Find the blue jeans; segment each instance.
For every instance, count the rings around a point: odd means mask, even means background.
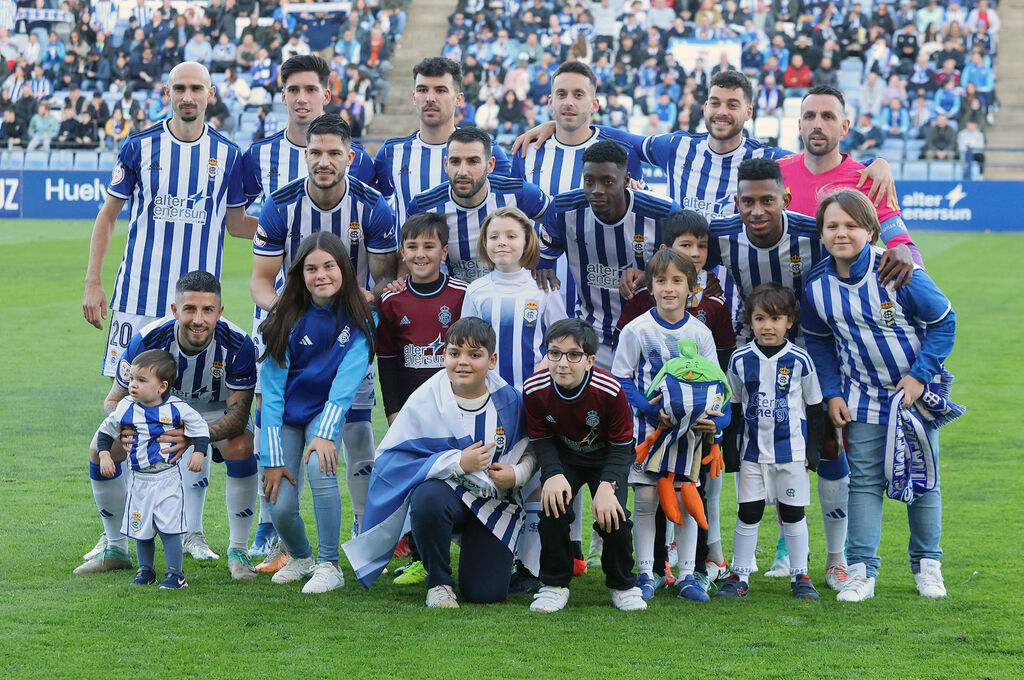
[[[865,564],[867,577],[876,577],[880,566],[878,551],[881,535],[882,504],[885,497],[884,454],[886,426],[853,422],[846,426],[847,455],[850,468],[849,497],[848,513],[849,517],[847,555],[849,564]],[[937,478],[935,488],[918,498],[907,507],[910,536],[908,549],[912,573],[919,573],[920,560],[924,558],[939,560],[943,554],[939,545],[941,537],[941,492]],[[938,429],[928,429],[928,438],[934,450],[938,452]]]
[[[307,537],[304,523],[299,513],[299,499],[302,481],[303,453],[305,446],[315,436],[311,423],[302,429],[287,425],[281,426],[281,437],[285,460],[285,466],[296,480],[298,485],[293,485],[283,478],[278,491],[277,502],[271,505],[272,520],[291,557],[304,558],[312,556],[312,549]],[[317,560],[337,563],[340,557],[339,550],[341,519],[341,501],[337,475],[321,472],[319,456],[314,451],[305,467],[305,473],[310,485],[318,541]],[[339,428],[338,435],[334,443],[338,450],[342,449],[343,428]]]

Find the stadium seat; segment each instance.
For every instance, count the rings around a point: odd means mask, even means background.
[[[901,161],[889,160],[890,165],[894,180],[898,181],[903,179],[903,164]]]
[[[73,169],[78,170],[98,170],[98,152],[90,150],[83,150],[75,153]]]
[[[775,140],[779,139],[781,126],[779,119],[771,115],[763,115],[754,120],[754,124],[753,133],[755,138],[762,141]]]
[[[970,179],[976,181],[984,179],[982,169],[979,163],[973,161],[970,166]]]
[[[781,124],[779,142],[778,146],[783,149],[796,152],[800,149],[799,128],[798,130],[799,123],[797,117],[787,117],[782,120]]]
[[[903,165],[903,179],[911,181],[922,181],[928,179],[928,161],[907,160]]]
[[[920,139],[910,139],[906,141],[906,157],[909,159],[919,159],[926,140]]]
[[[98,156],[98,169],[103,170],[112,170],[116,162],[116,154],[111,151],[101,151]]]
[[[786,97],[783,102],[783,112],[785,117],[798,117],[800,113],[800,108],[802,101],[802,97]]]
[[[45,151],[29,151],[25,153],[24,164],[24,169],[38,170],[42,169],[44,170],[48,168],[49,153]]]
[[[888,160],[902,160],[905,156],[905,144],[902,139],[888,138],[884,141],[879,153]]]
[[[66,150],[53,151],[50,156],[49,167],[50,169],[69,170],[73,168],[74,164],[74,152]]]
[[[7,151],[2,151],[4,152],[0,152],[0,169],[10,169],[10,159]]]
[[[14,169],[21,169],[24,167],[25,159],[25,152],[20,150],[10,150],[6,152],[9,163],[9,168]]]
[[[929,163],[929,179],[936,181],[955,181],[963,176],[956,171],[961,170],[961,164],[949,161],[934,161]]]

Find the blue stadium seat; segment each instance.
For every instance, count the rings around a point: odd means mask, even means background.
[[[51,152],[49,167],[51,169],[68,170],[73,168],[74,162],[74,155],[73,151],[63,150]]]
[[[0,169],[10,169],[10,160],[8,152],[4,151],[0,153]]]
[[[888,160],[901,160],[905,157],[904,146],[904,140],[895,138],[888,138],[884,141],[880,150],[882,155]]]
[[[972,162],[970,168],[970,179],[976,181],[984,179],[982,170],[980,165],[976,162]]]
[[[925,144],[925,140],[921,139],[909,139],[906,141],[907,151],[907,157],[909,158],[918,159]]]
[[[949,161],[934,161],[929,164],[929,179],[937,181],[954,181],[958,179],[957,171],[961,168],[960,164]]]
[[[20,150],[10,150],[6,152],[9,163],[9,167],[12,169],[20,169],[24,167],[25,161],[25,152]]]
[[[898,181],[903,179],[903,163],[900,161],[891,160],[887,159],[890,165],[894,180]]]
[[[98,154],[96,151],[86,150],[75,152],[73,169],[78,170],[98,170]]]
[[[24,168],[35,170],[48,168],[48,163],[49,153],[45,151],[29,151],[25,153],[24,164]]]
[[[928,162],[924,161],[908,160],[903,165],[903,180],[908,180],[919,181],[928,179]]]
[[[99,153],[98,160],[98,169],[103,170],[112,170],[116,162],[116,154],[111,151],[103,151]]]

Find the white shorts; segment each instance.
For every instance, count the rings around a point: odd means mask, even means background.
[[[121,532],[130,538],[146,540],[154,538],[157,531],[167,534],[182,534],[187,532],[184,501],[184,485],[180,466],[176,464],[158,472],[142,472],[132,471],[129,476],[126,505]]]
[[[375,393],[375,366],[372,362],[368,368],[367,372],[359,386],[351,406],[352,410],[368,410],[373,409],[376,404]]]
[[[744,460],[741,463],[738,475],[737,502],[742,503],[763,500],[769,503],[781,502],[786,505],[806,508],[810,503],[809,473],[803,461],[773,464],[762,464]]]
[[[155,317],[112,311],[101,371],[102,375],[112,378],[116,377],[119,364],[128,347],[133,336],[143,328],[152,322],[163,317]]]

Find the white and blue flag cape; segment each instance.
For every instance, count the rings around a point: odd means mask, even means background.
[[[380,444],[369,485],[361,533],[342,546],[359,581],[366,587],[372,585],[389,562],[406,524],[410,494],[421,483],[432,478],[445,479],[482,523],[514,552],[524,515],[518,489],[497,490],[485,471],[456,476],[449,471],[456,469],[462,450],[480,439],[461,415],[446,371],[440,371],[412,393]],[[520,461],[528,443],[521,395],[492,370],[487,377],[487,388],[496,411],[499,425],[504,431],[504,441],[497,441],[493,461],[513,465]]]
[[[944,368],[937,381],[929,384],[920,398],[909,409],[902,406],[904,391],[899,389],[890,399],[885,453],[884,470],[886,481],[886,493],[888,497],[909,504],[917,498],[935,487],[938,479],[938,452],[932,448],[927,435],[927,429],[936,429],[957,419],[966,412],[965,408],[949,400],[953,376]]]

